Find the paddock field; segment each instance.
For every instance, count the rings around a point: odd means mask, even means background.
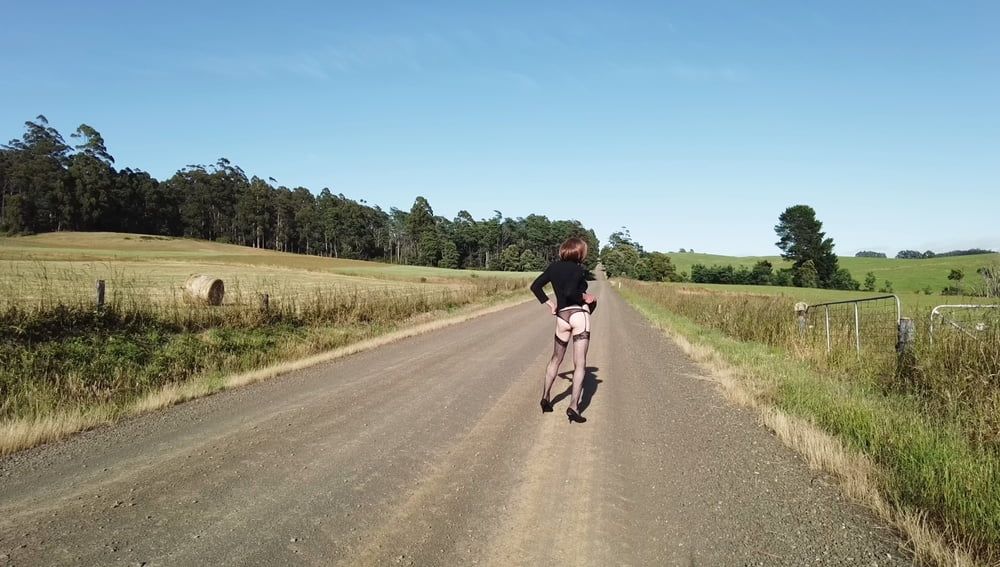
[[[181,298],[183,282],[190,274],[203,273],[223,279],[226,285],[228,303],[254,301],[258,293],[267,293],[276,299],[321,293],[330,294],[383,292],[392,295],[461,289],[473,277],[528,278],[532,274],[442,269],[300,255],[190,239],[115,233],[80,233],[64,232],[21,237],[0,237],[0,301],[36,302],[46,300],[75,301],[93,298],[95,280],[106,280],[108,300],[125,296],[163,302]]]
[[[671,287],[680,291],[695,294],[701,290],[737,296],[742,295],[764,295],[784,297],[788,299],[790,310],[793,303],[801,301],[811,304],[860,298],[884,296],[886,293],[872,292],[832,290],[823,289],[767,286],[685,283],[663,283],[662,285]],[[998,303],[1000,300],[980,297],[929,295],[912,292],[902,292],[897,290],[895,293],[900,299],[904,316],[924,316],[935,306],[945,304],[973,304]]]
[[[943,257],[908,260],[873,258],[839,257],[839,265],[849,271],[856,280],[863,283],[867,273],[872,271],[877,279],[877,286],[881,289],[886,279],[891,282],[896,293],[910,295],[929,287],[934,295],[939,295],[942,289],[955,283],[947,279],[951,269],[962,269],[965,275],[963,286],[976,287],[983,279],[975,272],[981,267],[1000,264],[1000,254],[982,254],[978,255]],[[698,253],[669,253],[670,257],[678,272],[690,272],[693,265],[727,265],[752,267],[759,260],[766,260],[772,263],[775,269],[790,267],[790,263],[776,256],[737,257]]]

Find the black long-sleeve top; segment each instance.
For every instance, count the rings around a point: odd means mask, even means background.
[[[566,261],[557,261],[550,264],[543,273],[536,278],[531,286],[531,290],[542,304],[549,299],[542,289],[547,283],[551,283],[553,288],[558,311],[569,306],[584,306],[583,293],[587,291],[588,286],[585,276],[585,267],[579,263]]]

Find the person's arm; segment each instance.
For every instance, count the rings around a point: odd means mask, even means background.
[[[556,313],[556,302],[549,298],[543,291],[544,286],[552,280],[549,272],[549,268],[547,268],[543,273],[539,275],[531,285],[531,290],[538,299],[540,303],[546,304],[553,315]]]
[[[550,277],[549,268],[546,268],[534,281],[531,285],[530,288],[540,303],[546,303],[549,299],[543,289],[546,284],[550,283]]]

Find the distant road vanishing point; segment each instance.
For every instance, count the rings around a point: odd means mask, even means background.
[[[828,477],[812,470],[759,424],[751,412],[728,405],[694,363],[601,281],[593,286],[603,302],[594,317],[592,345],[584,397],[586,424],[569,424],[564,415],[567,399],[557,396],[556,413],[542,414],[538,407],[541,374],[550,352],[553,323],[539,304],[532,302],[272,380],[187,403],[0,460],[0,565],[623,565],[909,565],[894,534],[844,498]]]

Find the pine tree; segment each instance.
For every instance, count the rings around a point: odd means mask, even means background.
[[[782,258],[793,262],[793,270],[799,270],[807,262],[812,262],[812,270],[816,272],[817,284],[802,287],[830,287],[838,270],[838,260],[833,251],[834,245],[832,238],[827,238],[822,230],[822,224],[816,217],[815,211],[811,207],[804,205],[798,205],[787,208],[779,217],[779,224],[774,227],[779,239],[776,244],[782,251]]]

